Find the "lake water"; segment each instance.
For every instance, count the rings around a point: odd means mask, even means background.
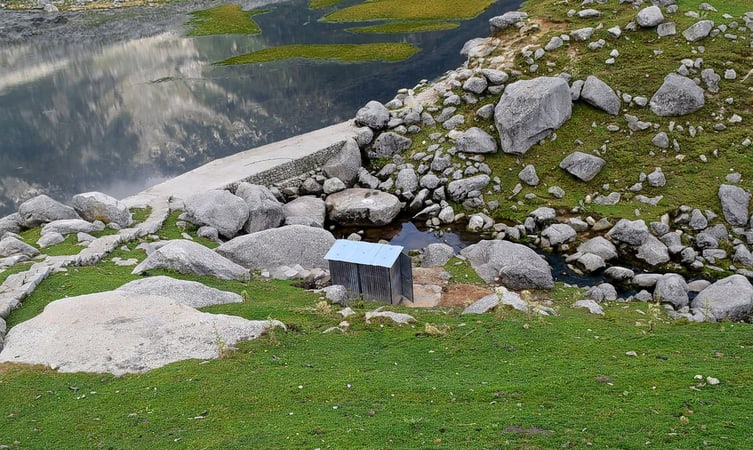
[[[0,11],[0,217],[15,210],[15,203],[41,191],[66,202],[75,193],[97,189],[121,198],[216,158],[347,120],[368,100],[389,101],[399,88],[415,86],[422,78],[432,79],[464,63],[459,51],[466,40],[489,35],[488,18],[519,7],[519,1],[499,1],[480,16],[451,31],[391,35],[362,35],[344,31],[354,24],[330,24],[319,21],[324,12],[307,10],[307,0],[282,1],[241,1],[245,9],[269,8],[269,12],[255,17],[263,32],[256,36],[229,35],[187,38],[185,24],[190,12],[220,4],[205,2],[186,2],[158,6],[58,14]],[[404,62],[344,64],[298,60],[239,66],[215,66],[214,61],[268,47],[293,43],[365,43],[370,42],[410,42],[422,51]]]

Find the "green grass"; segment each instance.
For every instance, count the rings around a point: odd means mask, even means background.
[[[292,45],[274,47],[226,59],[216,64],[223,65],[230,65],[260,63],[290,59],[303,59],[326,60],[344,63],[353,62],[365,62],[372,61],[395,62],[406,60],[419,51],[418,47],[405,43],[376,43],[372,44]]]
[[[480,316],[459,316],[456,310],[406,310],[418,319],[417,326],[367,325],[361,316],[349,319],[351,326],[346,334],[320,332],[342,320],[338,314],[318,314],[314,308],[317,298],[282,282],[218,283],[232,290],[247,290],[249,302],[208,308],[211,312],[232,314],[254,319],[273,317],[283,319],[291,328],[239,346],[239,350],[220,360],[179,362],[148,373],[117,378],[107,375],[59,374],[40,368],[5,366],[0,372],[0,442],[33,449],[54,443],[65,448],[113,447],[118,448],[315,448],[419,448],[440,446],[448,448],[557,448],[563,446],[592,446],[596,448],[636,448],[649,444],[657,448],[697,448],[707,444],[725,448],[744,448],[752,443],[745,424],[750,420],[749,399],[753,392],[750,348],[753,338],[749,324],[670,324],[658,317],[650,332],[646,304],[610,304],[603,319],[567,307],[574,296],[573,289],[558,288],[556,304],[562,316],[544,320],[507,310]],[[439,337],[423,333],[425,323],[448,328],[448,333]],[[719,377],[719,386],[703,385],[694,375]],[[368,302],[359,312],[379,306]],[[625,356],[626,351],[637,351],[638,357]]]
[[[427,21],[429,22],[395,22],[363,27],[349,28],[347,31],[358,33],[390,34],[397,33],[409,33],[435,31],[446,30],[457,28],[460,24],[451,22]]]
[[[475,17],[493,4],[494,0],[415,0],[411,1],[397,0],[370,0],[335,11],[325,16],[325,20],[335,22],[354,22],[384,19],[393,20],[438,20],[469,19]]]
[[[227,4],[204,10],[191,13],[192,18],[186,23],[191,28],[187,35],[192,36],[201,36],[223,34],[246,34],[251,35],[260,34],[261,30],[252,17],[268,11],[264,10],[244,11],[240,5]]]
[[[330,7],[339,4],[343,2],[343,0],[309,0],[309,9],[321,9]]]

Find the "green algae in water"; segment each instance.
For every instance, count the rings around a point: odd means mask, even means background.
[[[374,43],[371,44],[294,45],[278,46],[230,58],[216,64],[223,65],[231,65],[257,63],[299,58],[336,61],[345,63],[350,62],[369,62],[373,61],[394,62],[406,60],[419,51],[416,46],[405,43]]]
[[[455,22],[425,22],[395,22],[363,27],[349,28],[347,31],[358,33],[391,34],[392,33],[410,33],[448,30],[456,28],[460,25]]]
[[[495,0],[415,0],[411,1],[399,0],[372,0],[339,10],[325,16],[325,20],[335,22],[353,22],[383,19],[398,20],[440,20],[469,19],[477,16],[493,4]]]
[[[192,17],[187,23],[192,28],[187,35],[192,36],[200,36],[230,34],[245,34],[252,35],[261,33],[261,29],[252,18],[255,15],[267,12],[267,10],[243,11],[240,5],[222,5],[216,7],[191,13]]]

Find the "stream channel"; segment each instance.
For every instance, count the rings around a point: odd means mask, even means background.
[[[74,193],[96,190],[121,198],[215,159],[350,119],[368,100],[389,101],[399,88],[415,86],[421,79],[433,79],[465,62],[459,51],[468,39],[489,36],[488,19],[519,7],[519,1],[499,0],[478,17],[461,22],[457,29],[433,32],[393,34],[357,34],[345,30],[358,24],[327,23],[320,20],[329,10],[308,10],[308,0],[240,0],[244,10],[269,9],[267,13],[253,16],[263,32],[258,35],[219,35],[187,38],[189,13],[222,4],[217,2],[187,0],[158,6],[56,13],[0,10],[0,217],[13,212],[17,203],[42,192],[66,203]],[[372,42],[408,42],[422,50],[408,60],[396,63],[369,62],[347,64],[305,60],[290,60],[258,64],[220,66],[212,64],[229,57],[284,44],[367,43]],[[340,8],[358,2],[346,0]]]

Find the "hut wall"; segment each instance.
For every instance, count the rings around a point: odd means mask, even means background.
[[[392,302],[392,292],[389,277],[389,269],[384,267],[364,265],[359,265],[358,268],[362,292],[365,298],[372,300]]]
[[[332,284],[344,285],[350,293],[356,296],[361,293],[360,281],[358,273],[358,265],[356,264],[331,260],[329,262]]]

